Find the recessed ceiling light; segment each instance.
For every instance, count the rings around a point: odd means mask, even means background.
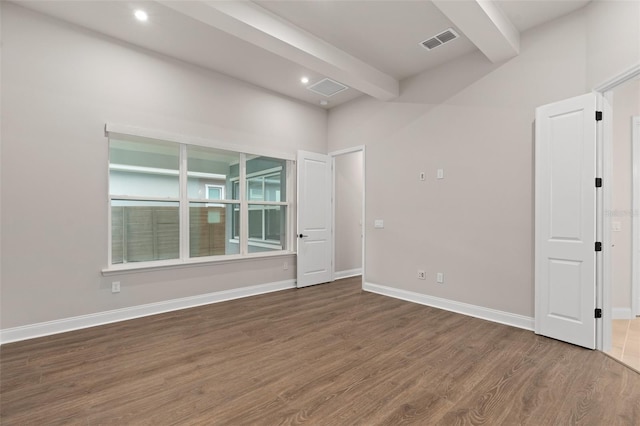
[[[301,80],[300,80],[302,84],[306,84],[309,83],[309,78],[307,77],[302,77]]]
[[[140,21],[145,22],[148,20],[148,15],[145,11],[141,10],[136,10],[134,13],[135,18]]]

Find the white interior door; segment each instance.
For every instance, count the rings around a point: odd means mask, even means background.
[[[333,239],[331,226],[332,220],[332,179],[331,156],[314,153],[299,151],[297,160],[298,188],[297,275],[297,288],[331,281],[333,273],[332,268],[332,259]]]
[[[595,349],[596,267],[596,186],[596,94],[587,94],[536,108],[535,209],[535,333],[589,348]]]

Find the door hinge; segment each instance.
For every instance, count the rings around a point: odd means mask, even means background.
[[[602,251],[602,243],[600,242],[595,242],[595,251],[598,252]]]
[[[596,111],[595,113],[595,117],[596,121],[602,121],[603,117],[603,115],[602,111]]]
[[[595,311],[595,318],[602,318],[602,309],[598,308],[596,308]]]
[[[595,187],[597,188],[602,187],[602,178],[595,178]]]

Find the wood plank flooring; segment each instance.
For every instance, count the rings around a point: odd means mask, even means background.
[[[289,290],[5,345],[0,348],[0,424],[5,425],[394,425],[404,424],[435,425],[640,425],[640,375],[603,354],[542,337],[534,333],[362,291],[358,277],[303,289]]]
[[[606,353],[617,359],[623,363],[640,372],[640,317],[630,320],[612,320],[612,349]]]

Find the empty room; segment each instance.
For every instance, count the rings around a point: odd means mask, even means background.
[[[0,5],[0,419],[1,425],[196,425],[398,425],[572,425],[640,425],[640,40],[640,0],[579,0],[21,1],[1,0]]]

